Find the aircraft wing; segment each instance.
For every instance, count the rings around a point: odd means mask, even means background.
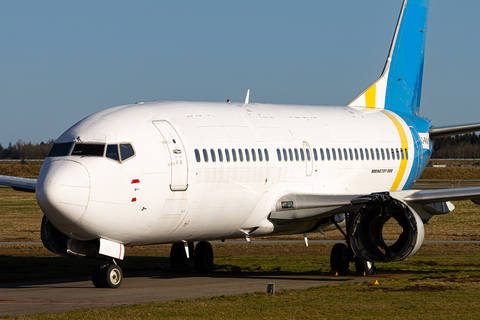
[[[374,194],[370,195],[352,194],[342,195],[296,194],[292,193],[280,197],[275,205],[275,209],[271,213],[269,218],[279,224],[311,220],[318,220],[342,213],[355,212],[365,203],[371,200]],[[406,190],[390,192],[390,196],[396,199],[401,200],[411,206],[420,207],[431,215],[448,213],[453,210],[453,206],[446,203],[446,201],[461,200],[471,200],[476,204],[480,204],[480,187],[471,187],[469,188],[446,189],[432,190]]]
[[[28,192],[35,192],[36,188],[37,179],[19,178],[21,177],[6,176],[0,175],[0,185],[11,186],[14,190]]]

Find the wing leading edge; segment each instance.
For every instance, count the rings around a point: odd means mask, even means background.
[[[19,178],[21,177],[6,176],[0,175],[0,185],[11,186],[14,190],[28,192],[35,192],[36,188],[37,179]]]

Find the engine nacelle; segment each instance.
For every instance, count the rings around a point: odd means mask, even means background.
[[[404,203],[391,197],[387,194],[378,194],[362,198],[358,201],[366,202],[358,209],[351,220],[349,231],[350,235],[350,242],[352,249],[356,256],[365,260],[375,262],[384,262],[401,261],[406,259],[413,255],[420,247],[423,242],[424,236],[424,226],[422,221],[418,214],[410,207]],[[403,230],[400,233],[397,240],[392,244],[388,245],[385,240],[383,234],[384,226],[392,217]]]
[[[96,257],[99,250],[98,240],[82,241],[73,239],[68,237],[58,230],[44,215],[42,220],[41,233],[41,238],[42,242],[47,249],[52,252],[59,255],[66,256]]]
[[[48,219],[44,214],[42,221],[41,230],[41,238],[42,242],[47,249],[52,252],[59,255],[66,256],[67,254],[67,242],[69,238],[58,230]]]

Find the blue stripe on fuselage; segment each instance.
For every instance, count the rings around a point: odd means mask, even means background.
[[[433,148],[433,144],[431,140],[430,142],[429,149],[424,149],[419,136],[418,133],[428,133],[432,123],[428,120],[407,114],[403,113],[395,113],[399,116],[406,122],[410,129],[410,134],[414,142],[414,148],[412,149],[409,148],[409,156],[410,160],[413,156],[413,162],[406,182],[403,188],[405,190],[411,188],[415,180],[416,180],[420,177],[428,162],[430,158]]]

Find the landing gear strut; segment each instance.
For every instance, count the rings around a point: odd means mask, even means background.
[[[123,273],[121,268],[114,262],[116,261],[112,259],[112,260],[100,265],[94,267],[92,274],[92,282],[96,288],[117,288],[121,285],[123,278]]]
[[[350,215],[345,213],[346,224],[346,228],[347,232],[345,233],[335,220],[333,216],[331,220],[338,230],[342,233],[346,240],[346,244],[342,243],[338,243],[334,245],[331,252],[330,259],[331,270],[335,270],[338,271],[339,275],[347,275],[350,273],[349,266],[350,262],[355,262],[355,269],[357,274],[368,275],[376,273],[376,268],[373,262],[364,260],[358,257],[356,257],[351,248],[350,243],[350,236],[348,232],[350,224]]]
[[[202,273],[207,273],[212,271],[213,267],[213,260],[214,256],[212,247],[210,243],[206,241],[201,241],[194,247],[192,242],[188,243],[189,253],[189,257],[188,259],[185,251],[185,247],[183,243],[174,243],[171,248],[170,255],[170,264],[172,268],[178,269],[182,271],[187,271],[189,266],[190,260],[194,259],[193,260],[194,265],[197,272]]]

